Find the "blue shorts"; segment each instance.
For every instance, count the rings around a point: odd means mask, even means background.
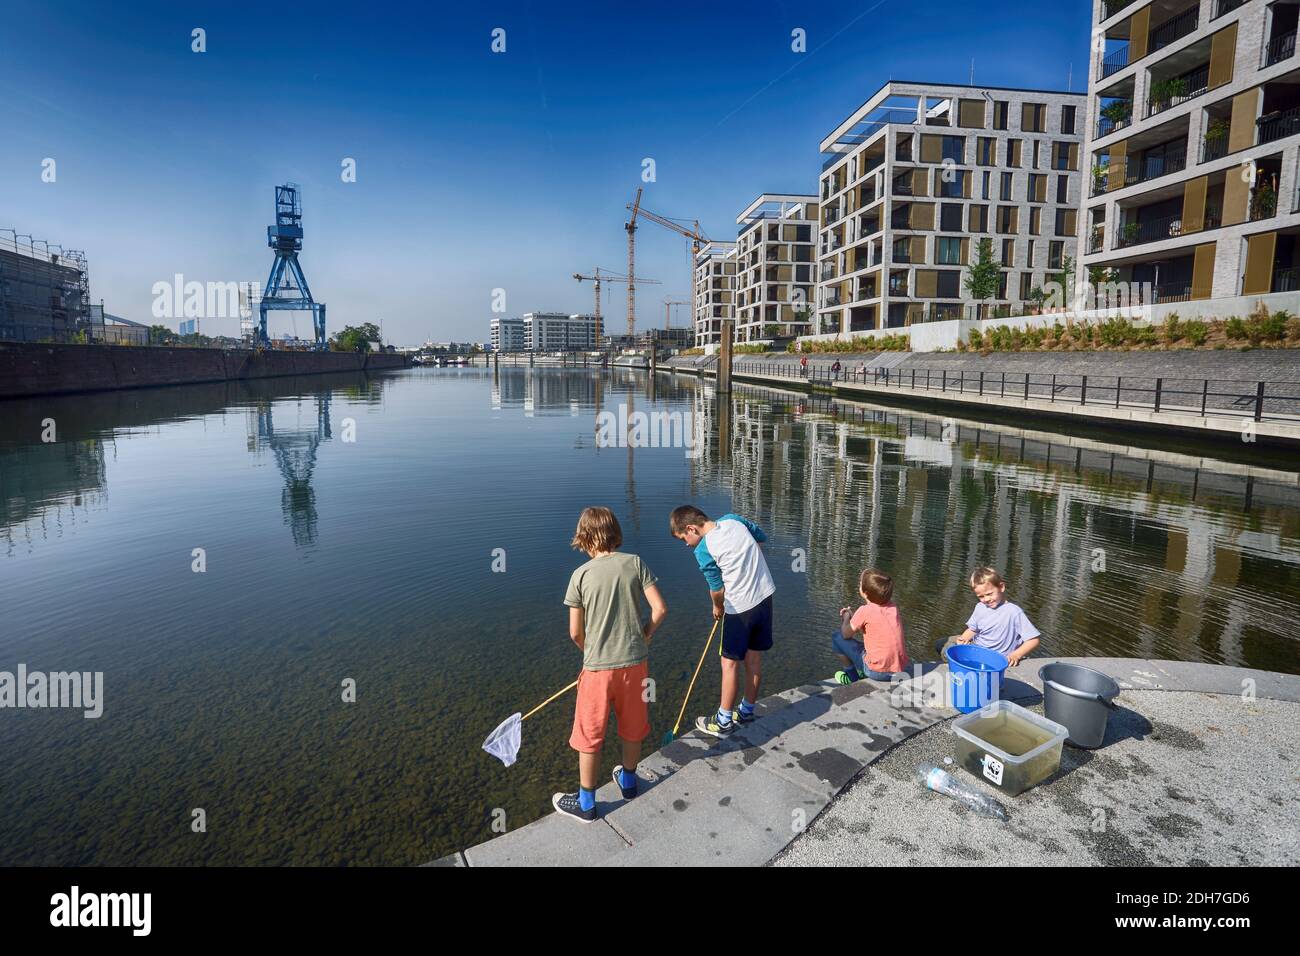
[[[773,647],[772,625],[773,611],[773,595],[769,596],[748,611],[735,614],[725,614],[722,627],[721,656],[733,660],[743,660],[749,651],[767,651]]]

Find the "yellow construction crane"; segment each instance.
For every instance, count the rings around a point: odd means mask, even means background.
[[[630,289],[634,284],[662,284],[660,280],[631,278],[617,274],[597,266],[591,275],[586,275],[579,273],[574,273],[572,277],[579,281],[592,281],[594,285],[596,338],[597,346],[599,346],[603,331],[601,311],[601,282],[626,283]]]
[[[669,218],[656,214],[641,206],[642,189],[638,188],[634,202],[626,206],[632,212],[625,226],[628,236],[628,277],[635,277],[635,239],[636,221],[639,216],[677,233],[691,240],[691,284],[692,302],[695,297],[695,260],[702,246],[711,241],[700,232],[698,220],[694,220],[693,229]],[[634,337],[635,313],[635,285],[629,281],[628,288],[628,335]]]

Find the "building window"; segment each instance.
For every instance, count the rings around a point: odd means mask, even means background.
[[[954,271],[941,271],[936,273],[936,298],[960,298],[960,272]]]
[[[943,136],[942,141],[942,160],[961,164],[965,164],[964,153],[965,137],[959,136]]]
[[[993,105],[993,128],[996,130],[1007,130],[1008,126],[1008,101],[995,101]]]
[[[1070,144],[1065,142],[1052,142],[1052,168],[1055,170],[1068,170],[1070,167],[1069,157],[1070,149]]]
[[[1033,285],[1033,275],[1029,272],[1021,273],[1020,290],[1020,296],[1021,300],[1029,300]]]
[[[987,200],[991,198],[990,194],[991,172],[986,170],[983,174],[982,189],[981,199]]]
[[[997,296],[998,300],[1005,300],[1007,297],[1007,292],[1009,273],[1005,271],[999,272],[999,278]]]
[[[1072,211],[1067,209],[1057,209],[1055,215],[1055,230],[1054,234],[1057,236],[1070,236],[1069,221]]]
[[[907,263],[911,261],[910,250],[910,239],[906,238],[895,239],[892,248],[892,260],[897,263]]]
[[[961,204],[950,204],[946,203],[941,205],[941,212],[940,231],[949,232],[962,232],[962,225],[961,220],[962,208]]]
[[[957,238],[940,237],[937,241],[937,263],[944,265],[960,265],[961,239]]]
[[[896,161],[908,162],[912,162],[912,138],[910,134],[904,134],[900,133],[897,138],[896,143]]]
[[[1027,103],[1022,103],[1022,130],[1026,132],[1045,132],[1046,105],[1039,103]]]
[[[1075,133],[1076,110],[1076,106],[1072,105],[1063,105],[1061,117],[1061,133],[1064,135],[1071,135]]]
[[[1051,241],[1049,244],[1048,269],[1053,270],[1060,270],[1062,263],[1063,242],[1058,241]]]
[[[990,166],[996,165],[996,139],[984,137],[979,137],[977,143],[977,165]]]
[[[971,205],[969,208],[969,231],[974,232],[987,232],[989,228],[988,225],[988,205]]]
[[[1034,236],[1041,234],[1041,208],[1037,207],[1031,207],[1030,211],[1029,226],[1029,234]]]
[[[1001,234],[1013,234],[1016,230],[1016,207],[1012,206],[999,206],[997,210],[998,223],[998,227],[997,231]]]
[[[1014,265],[1014,251],[1015,241],[1012,239],[1004,239],[1002,246],[1002,256],[1001,265],[1010,266]]]
[[[1040,165],[1040,141],[1034,139],[1033,144],[1033,150],[1031,167],[1037,169]]]
[[[1046,176],[1043,174],[1035,174],[1031,173],[1028,177],[1028,186],[1026,200],[1029,202],[1046,202]]]
[[[1066,204],[1068,193],[1068,177],[1064,176],[1057,176],[1056,202],[1059,204]]]
[[[957,172],[950,174],[945,169],[944,174],[940,176],[940,198],[965,198],[967,193],[965,187],[967,174],[963,172]]]
[[[1013,174],[1009,172],[1003,172],[1001,175],[1001,194],[1000,198],[1005,201],[1012,200],[1013,180]]]
[[[1022,141],[1018,139],[1009,139],[1007,147],[1007,165],[1013,167],[1021,167],[1021,153]]]
[[[1028,250],[1026,267],[1031,270],[1035,267],[1036,249],[1037,243],[1031,239],[1028,244]]]

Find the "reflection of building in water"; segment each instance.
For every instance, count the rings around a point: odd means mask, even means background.
[[[574,369],[526,368],[504,367],[492,375],[491,402],[493,409],[522,407],[526,414],[569,414],[575,405],[580,409],[596,409],[599,405],[602,386],[599,369],[592,369],[585,375]]]
[[[834,609],[854,594],[858,570],[873,563],[890,570],[911,607],[932,626],[960,626],[973,603],[964,579],[968,569],[987,562],[1010,574],[1013,599],[1036,608],[1041,630],[1086,641],[1092,632],[1115,634],[1119,620],[1130,622],[1126,652],[1168,657],[1171,641],[1187,648],[1185,656],[1242,660],[1241,645],[1254,632],[1289,634],[1292,628],[1269,601],[1275,587],[1294,593],[1300,584],[1300,492],[1293,475],[1266,482],[1249,470],[1189,456],[1117,446],[1071,436],[962,425],[926,416],[835,404],[826,399],[746,391],[731,398],[735,412],[730,469],[712,449],[694,462],[698,482],[731,485],[732,508],[784,533],[808,550],[808,586],[814,605]]]
[[[331,438],[330,392],[323,392],[308,398],[300,398],[293,408],[298,418],[290,425],[290,407],[286,402],[279,405],[280,426],[276,427],[274,419],[276,407],[272,402],[259,402],[248,410],[248,450],[255,452],[270,448],[284,481],[281,503],[285,523],[289,525],[296,546],[305,547],[315,543],[317,531],[317,515],[314,490],[311,483],[316,461],[317,449],[321,442]]]
[[[96,437],[45,443],[38,443],[0,448],[0,531],[10,554],[21,542],[60,536],[64,523],[75,524],[81,514],[102,505],[105,499],[105,460],[103,443]]]

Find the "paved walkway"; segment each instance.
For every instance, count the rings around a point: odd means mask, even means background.
[[[1123,694],[1124,706],[1110,717],[1105,745],[1094,752],[1065,747],[1058,776],[1010,800],[968,773],[954,771],[959,780],[1002,801],[1012,817],[1005,823],[980,818],[946,797],[926,791],[917,782],[917,765],[927,760],[939,765],[952,755],[955,738],[950,724],[936,726],[902,744],[869,767],[773,862],[780,866],[841,865],[1083,865],[1297,865],[1300,861],[1300,704],[1202,693],[1133,690]]]
[[[925,675],[892,687],[864,680],[848,687],[825,683],[802,686],[759,702],[759,719],[724,742],[692,732],[641,762],[642,792],[634,801],[624,802],[611,782],[597,792],[600,820],[586,825],[553,814],[444,859],[436,865],[703,865],[723,861],[735,865],[767,864],[802,834],[860,772],[904,741],[957,715],[942,703],[947,666],[930,664]],[[1211,665],[1129,659],[1071,659],[1111,674],[1126,691],[1170,691],[1231,696],[1239,701],[1245,688],[1261,699],[1300,705],[1300,676]],[[1004,684],[1003,697],[1029,704],[1039,700],[1038,668],[1052,658],[1025,661]],[[1176,789],[1207,770],[1190,749],[1181,764],[1150,763],[1173,775],[1167,783]],[[1225,779],[1225,792],[1247,796],[1255,785],[1250,777]],[[1278,807],[1274,827],[1294,828],[1295,806]],[[1119,703],[1140,714],[1143,694],[1122,694]],[[1065,785],[1076,775],[1067,773],[1040,786],[1042,792]],[[1173,719],[1170,734],[1192,734]],[[1293,717],[1286,712],[1265,720]]]
[[[1025,413],[1054,419],[1083,420],[1096,425],[1166,431],[1176,430],[1241,441],[1248,422],[1253,432],[1253,440],[1288,445],[1300,445],[1300,418],[1271,411],[1268,418],[1255,422],[1248,414],[1210,407],[1203,415],[1200,409],[1166,402],[1158,413],[1149,406],[1125,400],[1117,405],[1096,401],[1080,405],[1080,384],[1062,385],[1054,395],[1049,383],[1038,381],[1031,386],[1029,397],[1009,389],[1003,394],[998,381],[980,394],[973,379],[966,391],[957,390],[955,377],[953,386],[943,391],[935,378],[932,388],[895,384],[822,379],[812,381],[780,372],[797,370],[796,366],[783,367],[774,362],[761,372],[754,366],[739,370],[733,367],[733,380],[805,392],[817,388],[849,400],[951,406],[970,410],[983,409],[1004,413]],[[714,366],[698,368],[676,367],[675,371],[707,377],[717,375]],[[1090,394],[1113,395],[1114,385],[1094,388]]]

